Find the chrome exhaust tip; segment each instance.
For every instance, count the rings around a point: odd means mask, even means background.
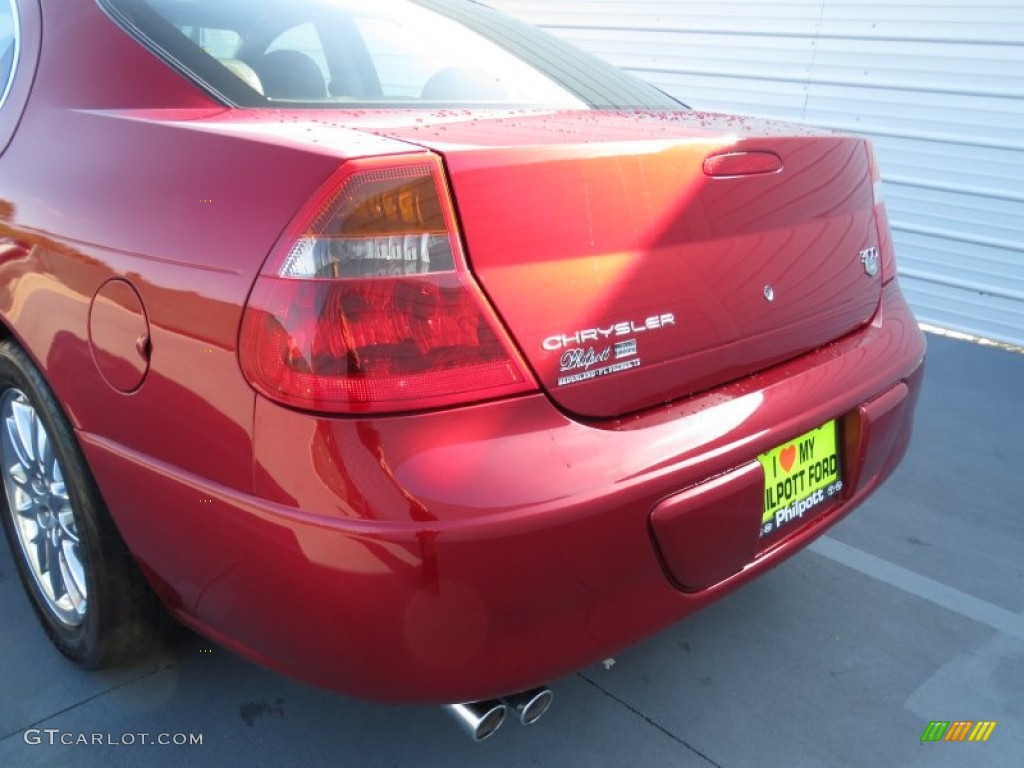
[[[444,707],[454,718],[463,730],[476,742],[480,742],[492,736],[500,727],[504,721],[507,711],[506,704],[498,700],[485,700],[481,701],[451,704]]]
[[[540,687],[506,697],[502,700],[514,714],[521,724],[525,726],[533,724],[545,714],[553,701],[553,694],[551,690],[545,687]]]

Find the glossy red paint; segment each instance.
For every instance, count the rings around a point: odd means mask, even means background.
[[[89,338],[95,364],[105,381],[113,388],[124,393],[131,393],[142,385],[148,370],[150,343],[149,327],[142,300],[128,281],[113,279],[104,284],[94,296],[89,317]]]
[[[388,701],[460,701],[522,690],[606,657],[701,608],[786,558],[849,512],[892,472],[907,447],[925,344],[895,280],[867,279],[856,251],[890,244],[874,200],[867,144],[773,123],[691,114],[231,110],[186,81],[118,28],[93,3],[47,3],[26,28],[28,62],[0,116],[0,147],[8,126],[14,138],[0,156],[0,320],[42,369],[71,422],[126,544],[159,594],[181,620],[261,663],[321,686]],[[265,259],[312,194],[347,160],[424,152],[443,157],[470,266],[545,390],[456,408],[395,416],[333,417],[284,408],[255,393],[238,366],[238,338],[244,307]],[[848,486],[841,503],[766,551],[755,550],[760,506],[716,514],[731,499],[748,498],[758,454],[830,419],[841,419]],[[644,336],[646,366],[620,374],[616,383],[557,386],[559,355],[543,347],[547,337],[672,315]],[[148,366],[133,360],[135,377],[114,364],[114,387],[95,361],[110,350],[90,342],[89,315],[104,284],[123,279],[140,298],[149,333]],[[784,170],[745,179],[710,178],[702,171],[708,154],[747,150],[777,153]],[[126,365],[140,311],[107,314],[107,337]],[[721,557],[695,567],[687,560],[691,537],[722,540]],[[767,312],[764,289],[770,283],[781,297]]]
[[[825,136],[780,136],[756,121],[747,124],[699,115],[592,115],[579,113],[509,122],[547,124],[547,143],[521,148],[439,147],[446,157],[473,266],[551,397],[568,411],[588,418],[607,418],[653,406],[739,378],[837,338],[868,321],[878,305],[881,279],[868,280],[856,255],[877,243],[866,148],[862,140]],[[751,177],[709,178],[703,172],[704,158],[726,147],[739,151],[769,147],[784,158],[784,171]],[[575,346],[616,357],[616,342],[636,338],[635,368],[565,387],[559,383],[579,370],[564,352]],[[590,340],[556,344],[589,330]],[[765,300],[766,286],[774,292],[774,301]]]
[[[847,514],[891,473],[905,450],[921,374],[922,338],[894,282],[875,320],[859,332],[753,379],[619,422],[584,425],[556,411],[542,395],[397,419],[319,419],[258,400],[255,420],[257,498],[184,474],[102,440],[85,439],[91,465],[111,488],[108,498],[114,509],[143,510],[149,498],[161,498],[176,514],[155,530],[146,514],[121,515],[121,526],[141,561],[163,580],[167,598],[192,625],[264,664],[315,684],[383,700],[452,701],[485,697],[543,682],[608,656],[705,606],[789,556]],[[857,420],[858,409],[901,380],[909,392],[890,422],[894,439],[873,455],[871,475],[849,468],[859,479],[845,502],[712,587],[689,594],[674,587],[651,540],[649,512],[661,501],[691,487],[699,500],[702,482],[832,417]],[[711,515],[704,535],[735,535]],[[760,508],[746,509],[747,532],[758,527]]]

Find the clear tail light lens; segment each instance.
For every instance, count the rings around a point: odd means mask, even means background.
[[[439,160],[430,154],[347,162],[296,217],[258,277],[244,313],[240,341],[241,366],[251,384],[269,398],[296,408],[341,413],[381,413],[450,406],[525,392],[537,387],[466,266]]]

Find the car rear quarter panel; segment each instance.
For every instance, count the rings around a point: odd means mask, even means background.
[[[0,235],[7,243],[0,255],[0,318],[40,366],[79,433],[119,444],[161,463],[240,489],[252,488],[251,429],[254,395],[237,366],[236,344],[241,311],[257,271],[291,216],[348,153],[368,153],[401,143],[383,140],[345,145],[344,137],[329,148],[271,136],[275,131],[240,130],[225,110],[122,31],[91,2],[49,3],[44,7],[42,51],[28,103],[15,138],[0,158]],[[89,344],[89,307],[98,288],[113,277],[129,281],[141,296],[150,330],[151,356],[145,382],[128,395],[111,388],[98,373]],[[116,477],[99,477],[103,489],[121,481]],[[19,74],[19,88],[34,74],[25,70]],[[205,120],[220,115],[225,119],[212,128]]]

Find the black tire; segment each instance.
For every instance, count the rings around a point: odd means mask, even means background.
[[[140,656],[166,631],[168,620],[151,589],[133,561],[108,512],[70,426],[52,392],[29,356],[10,339],[0,342],[0,472],[3,487],[0,509],[11,552],[27,594],[47,634],[63,654],[86,669],[97,669]],[[54,562],[60,565],[61,583],[54,587]],[[43,426],[45,435],[23,427],[30,423]],[[38,436],[31,446],[23,437],[29,434]],[[21,514],[12,511],[12,502],[24,509]],[[26,461],[27,451],[41,456]],[[55,598],[62,585],[65,589],[60,599]],[[60,515],[51,511],[59,505]]]

